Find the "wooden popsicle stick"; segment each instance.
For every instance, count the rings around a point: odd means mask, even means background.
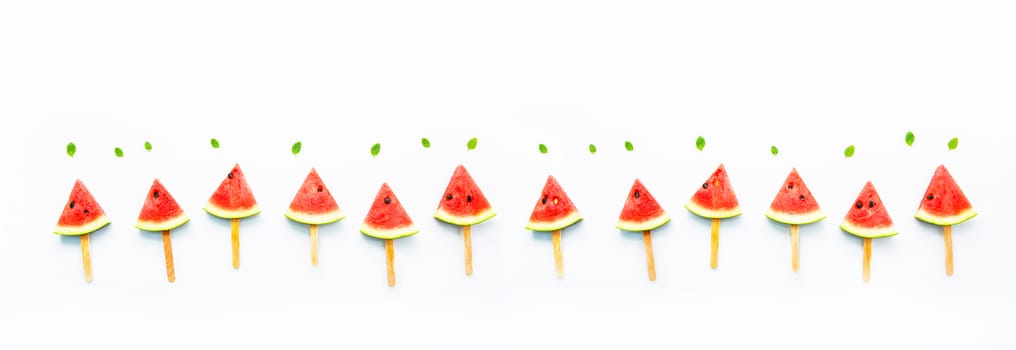
[[[792,245],[792,268],[794,272],[799,272],[799,225],[795,224],[790,224],[790,230]]]
[[[553,230],[552,235],[553,247],[555,263],[556,274],[558,278],[563,278],[564,276],[563,262],[562,258],[561,243],[561,230]]]
[[[84,275],[86,282],[91,283],[93,279],[92,269],[91,262],[89,244],[89,234],[84,234],[80,236],[80,241],[82,256],[83,267],[84,271]]]
[[[467,276],[471,276],[473,272],[472,259],[471,231],[471,225],[467,225],[462,227],[462,231],[464,243],[465,265],[465,273]]]
[[[643,232],[643,238],[646,254],[647,265],[649,280],[654,282],[656,279],[656,273],[654,257],[652,245],[651,230],[647,230]]]
[[[396,282],[395,281],[394,258],[394,254],[393,239],[386,239],[385,242],[386,251],[387,273],[387,282],[389,287],[394,287]]]
[[[309,225],[309,229],[311,245],[311,261],[312,265],[316,267],[318,264],[318,225],[314,224]]]
[[[718,253],[719,241],[720,223],[720,219],[712,219],[711,226],[711,256],[710,265],[712,269],[716,269],[718,264]]]
[[[175,282],[175,274],[171,241],[169,229],[162,232],[162,236],[164,247],[164,251],[165,261],[167,276],[168,281],[171,283]]]
[[[232,265],[234,269],[238,269],[240,265],[239,250],[240,246],[239,235],[239,219],[231,219],[231,231],[232,253]]]
[[[870,282],[870,268],[871,248],[872,238],[863,238],[864,246],[863,271],[863,277],[865,282]]]
[[[946,273],[949,277],[953,275],[953,260],[952,237],[952,226],[943,226],[945,243],[946,253]]]

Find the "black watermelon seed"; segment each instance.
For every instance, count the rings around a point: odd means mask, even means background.
[[[804,201],[806,199],[804,195],[799,195],[799,200]]]
[[[707,189],[708,188],[708,184],[707,183],[703,183],[702,187],[703,189]]]
[[[452,194],[448,193],[450,194],[447,194],[445,198],[447,199],[445,200],[451,200],[453,198]]]
[[[89,210],[87,209],[86,208],[83,212],[83,214],[87,215],[88,213],[89,215]]]
[[[640,191],[636,190],[634,193],[634,197],[637,198],[641,197],[640,196]]]
[[[316,192],[323,192],[323,188],[322,186],[318,186],[316,190],[318,191]]]
[[[156,199],[158,199],[160,195],[159,191],[157,190],[155,191],[153,191],[153,197]]]
[[[541,199],[541,203],[544,204],[548,203],[547,202],[547,197],[545,196]]]
[[[471,202],[472,198],[471,199],[471,195],[467,195],[467,202]]]
[[[934,199],[934,195],[932,194],[928,194],[927,199],[928,200],[932,200]]]
[[[73,209],[75,205],[75,201],[71,201],[69,204],[69,208]]]
[[[386,205],[391,203],[391,201],[390,197],[385,197],[384,201]]]
[[[873,208],[874,207],[874,203],[873,201],[869,201],[868,204],[869,208]]]
[[[863,208],[863,203],[861,201],[857,201],[859,202],[856,202],[856,207],[859,208]]]
[[[788,189],[793,189],[793,184],[788,184]]]
[[[234,178],[234,176],[232,172],[231,172],[227,174],[227,177],[230,179]]]

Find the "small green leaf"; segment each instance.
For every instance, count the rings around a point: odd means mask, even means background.
[[[114,155],[115,153],[116,157],[121,158],[124,156],[124,153],[122,149],[118,147],[117,146],[114,150]]]
[[[706,143],[704,138],[701,136],[699,136],[696,141],[696,148],[700,151],[702,151],[705,146]]]
[[[211,147],[215,149],[218,149],[220,146],[218,139],[212,138],[210,140]]]
[[[430,148],[431,146],[430,140],[425,137],[421,139],[421,143],[424,148]]]
[[[294,143],[291,148],[291,153],[292,151],[293,155],[297,155],[301,151],[302,147],[302,142],[300,141],[298,141]]]
[[[915,137],[913,133],[909,131],[906,133],[905,140],[905,141],[908,146],[912,146],[915,140]]]
[[[589,144],[589,148],[588,146],[589,151],[591,154],[595,154],[597,151],[597,147],[593,144]]]
[[[855,150],[855,146],[854,145],[850,145],[844,150],[844,154],[846,158],[851,158],[854,154]]]
[[[954,137],[948,142],[948,146],[949,150],[955,150],[958,145],[958,138]]]
[[[152,149],[152,145],[149,141],[145,141],[144,146],[145,150],[150,152]]]
[[[540,152],[540,153],[545,154],[548,152],[547,146],[546,145],[541,143],[538,147]]]
[[[772,145],[770,150],[772,155],[774,156],[778,155],[779,151],[779,149],[774,145]]]
[[[625,141],[625,149],[628,151],[633,151],[634,149],[633,144],[629,141]]]
[[[73,157],[75,155],[76,151],[76,146],[73,142],[69,142],[66,147],[66,151],[69,157]]]
[[[373,145],[370,150],[372,157],[374,157],[376,158],[380,152],[381,148],[381,147],[380,143],[377,143]]]
[[[473,150],[476,148],[478,139],[475,137],[473,138],[471,138],[467,143],[467,149],[469,150]]]

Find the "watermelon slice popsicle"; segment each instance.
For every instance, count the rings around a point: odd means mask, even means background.
[[[237,163],[236,164],[209,199],[203,209],[211,215],[230,220],[231,226],[232,260],[233,269],[238,269],[240,265],[239,254],[239,220],[261,212],[242,171]]]
[[[478,186],[463,165],[459,165],[455,169],[440,201],[434,217],[438,220],[451,224],[461,226],[464,245],[465,267],[465,274],[469,277],[473,272],[471,238],[471,226],[487,221],[496,215],[489,202]]]
[[[799,269],[799,225],[814,223],[822,220],[826,217],[815,199],[795,168],[793,168],[783,184],[765,215],[771,220],[790,225],[792,253],[792,270],[797,273]]]
[[[401,203],[387,183],[383,183],[360,229],[362,234],[384,240],[386,249],[387,274],[389,287],[395,287],[394,254],[394,239],[413,235],[419,232],[404,209]]]
[[[872,239],[893,236],[898,233],[884,205],[873,184],[868,181],[852,205],[841,225],[841,229],[849,233],[864,238],[863,277],[865,282],[870,282],[870,264],[872,244]]]
[[[946,253],[946,274],[950,277],[953,273],[952,226],[965,222],[977,215],[967,198],[944,165],[940,165],[936,170],[923,197],[915,216],[919,220],[943,227]]]
[[[648,276],[650,281],[656,281],[656,272],[652,246],[651,231],[667,223],[671,220],[669,216],[639,179],[635,179],[627,197],[616,227],[622,230],[642,233],[646,254]]]
[[[309,233],[311,244],[311,262],[313,266],[318,266],[318,225],[334,223],[346,217],[314,168],[312,168],[299,189],[285,214],[288,219],[301,223],[309,225]]]
[[[561,247],[561,235],[563,229],[583,219],[577,209],[561,186],[553,176],[549,176],[539,198],[536,203],[526,228],[533,231],[552,232],[552,237],[556,274],[558,278],[563,278],[564,274]]]
[[[712,269],[716,269],[718,264],[718,255],[720,220],[741,215],[742,211],[724,167],[721,163],[708,179],[703,183],[685,206],[691,212],[705,218],[711,219],[711,256],[710,265]]]
[[[173,197],[158,179],[155,178],[147,194],[135,227],[141,230],[153,232],[161,232],[162,236],[167,279],[171,283],[175,282],[175,272],[170,234],[171,230],[181,226],[190,220]]]
[[[69,197],[64,207],[54,232],[56,234],[68,236],[79,236],[81,248],[85,281],[90,283],[93,279],[89,245],[89,234],[109,224],[110,220],[81,180],[76,180]]]

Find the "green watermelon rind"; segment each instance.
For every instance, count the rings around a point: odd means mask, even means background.
[[[384,229],[376,228],[371,225],[364,223],[360,230],[361,233],[368,236],[380,239],[395,239],[409,236],[417,234],[420,231],[412,224],[401,227],[390,229]]]
[[[489,208],[476,215],[463,216],[459,215],[455,215],[439,207],[434,216],[435,219],[451,224],[461,226],[472,226],[486,221],[496,216],[494,210]]]
[[[948,226],[957,225],[967,221],[978,215],[977,212],[970,207],[959,214],[951,216],[943,216],[931,214],[920,207],[915,215],[916,219],[932,224],[940,226]]]
[[[840,226],[841,229],[846,232],[863,238],[880,238],[894,236],[899,233],[893,225],[879,227],[864,227],[858,226],[846,221],[844,221]]]
[[[237,210],[228,209],[220,207],[210,202],[209,202],[201,209],[214,216],[226,219],[240,219],[249,217],[260,213],[261,212],[259,208],[256,204],[249,208]]]
[[[190,220],[187,216],[181,213],[181,215],[159,222],[144,220],[139,220],[135,226],[135,228],[146,231],[159,232],[171,230],[179,227],[186,223]]]
[[[530,220],[525,227],[527,230],[546,232],[554,231],[563,229],[572,225],[583,219],[579,213],[573,210],[571,213],[559,219],[548,222],[535,222]]]
[[[69,236],[78,236],[88,234],[98,230],[111,223],[110,219],[105,214],[88,223],[75,226],[69,226],[57,225],[56,229],[52,232],[55,234]]]
[[[724,219],[742,215],[743,212],[739,206],[737,207],[725,210],[716,210],[705,208],[697,204],[693,201],[689,201],[685,206],[685,208],[694,214],[705,218],[716,219]]]
[[[619,220],[615,228],[622,230],[636,232],[641,232],[656,229],[671,221],[671,218],[666,213],[662,213],[659,216],[640,222],[625,220]]]
[[[321,225],[335,223],[347,217],[345,215],[341,210],[337,209],[326,213],[314,214],[295,211],[288,208],[284,216],[293,221],[310,225]]]
[[[771,208],[764,214],[770,219],[783,224],[799,225],[815,223],[826,218],[826,215],[820,210],[816,210],[806,213],[797,214],[782,212],[778,212]]]

